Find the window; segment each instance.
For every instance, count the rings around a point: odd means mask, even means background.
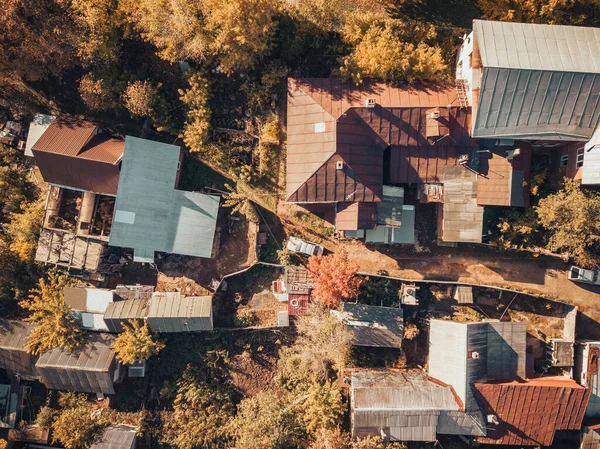
[[[567,167],[568,163],[568,155],[562,155],[560,159],[560,168]]]
[[[580,168],[583,166],[584,158],[584,151],[585,151],[584,147],[582,147],[577,149],[577,155],[576,164],[576,168]]]

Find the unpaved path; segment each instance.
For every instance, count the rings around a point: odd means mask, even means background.
[[[391,276],[417,280],[447,280],[509,288],[562,301],[577,306],[582,315],[578,323],[581,337],[600,338],[600,286],[592,286],[572,282],[567,279],[567,272],[569,265],[559,260],[544,258],[527,258],[489,254],[471,254],[467,255],[453,254],[411,253],[392,252],[384,248],[375,249],[355,244],[340,245],[348,252],[350,258],[358,264],[362,272],[376,273],[385,271]]]

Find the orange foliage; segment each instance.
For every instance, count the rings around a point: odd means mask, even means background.
[[[313,280],[314,288],[312,293],[317,301],[330,308],[338,308],[342,299],[349,299],[357,296],[362,280],[355,276],[358,269],[358,265],[348,260],[348,255],[344,252],[322,256],[314,256],[309,259],[308,270],[311,274]]]

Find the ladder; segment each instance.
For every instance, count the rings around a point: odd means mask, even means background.
[[[467,87],[464,79],[456,79],[455,82],[455,86],[460,107],[465,108],[469,106],[469,101],[467,95]]]

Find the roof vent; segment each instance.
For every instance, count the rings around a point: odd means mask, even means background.
[[[494,414],[489,414],[491,415],[487,415],[486,419],[489,424],[493,424],[498,425],[499,423],[498,417]]]
[[[317,122],[319,123],[315,123],[315,133],[321,133],[326,131],[326,124],[323,122]]]
[[[376,100],[373,98],[369,98],[367,99],[365,104],[366,108],[374,108],[376,104]]]
[[[435,110],[431,112],[430,111],[429,118],[434,119],[436,120],[440,118],[440,112],[439,110]]]
[[[479,352],[475,351],[474,350],[471,354],[471,358],[474,359],[479,359],[480,357],[480,356]]]
[[[342,161],[336,161],[336,170],[342,170],[344,167],[344,162]]]

